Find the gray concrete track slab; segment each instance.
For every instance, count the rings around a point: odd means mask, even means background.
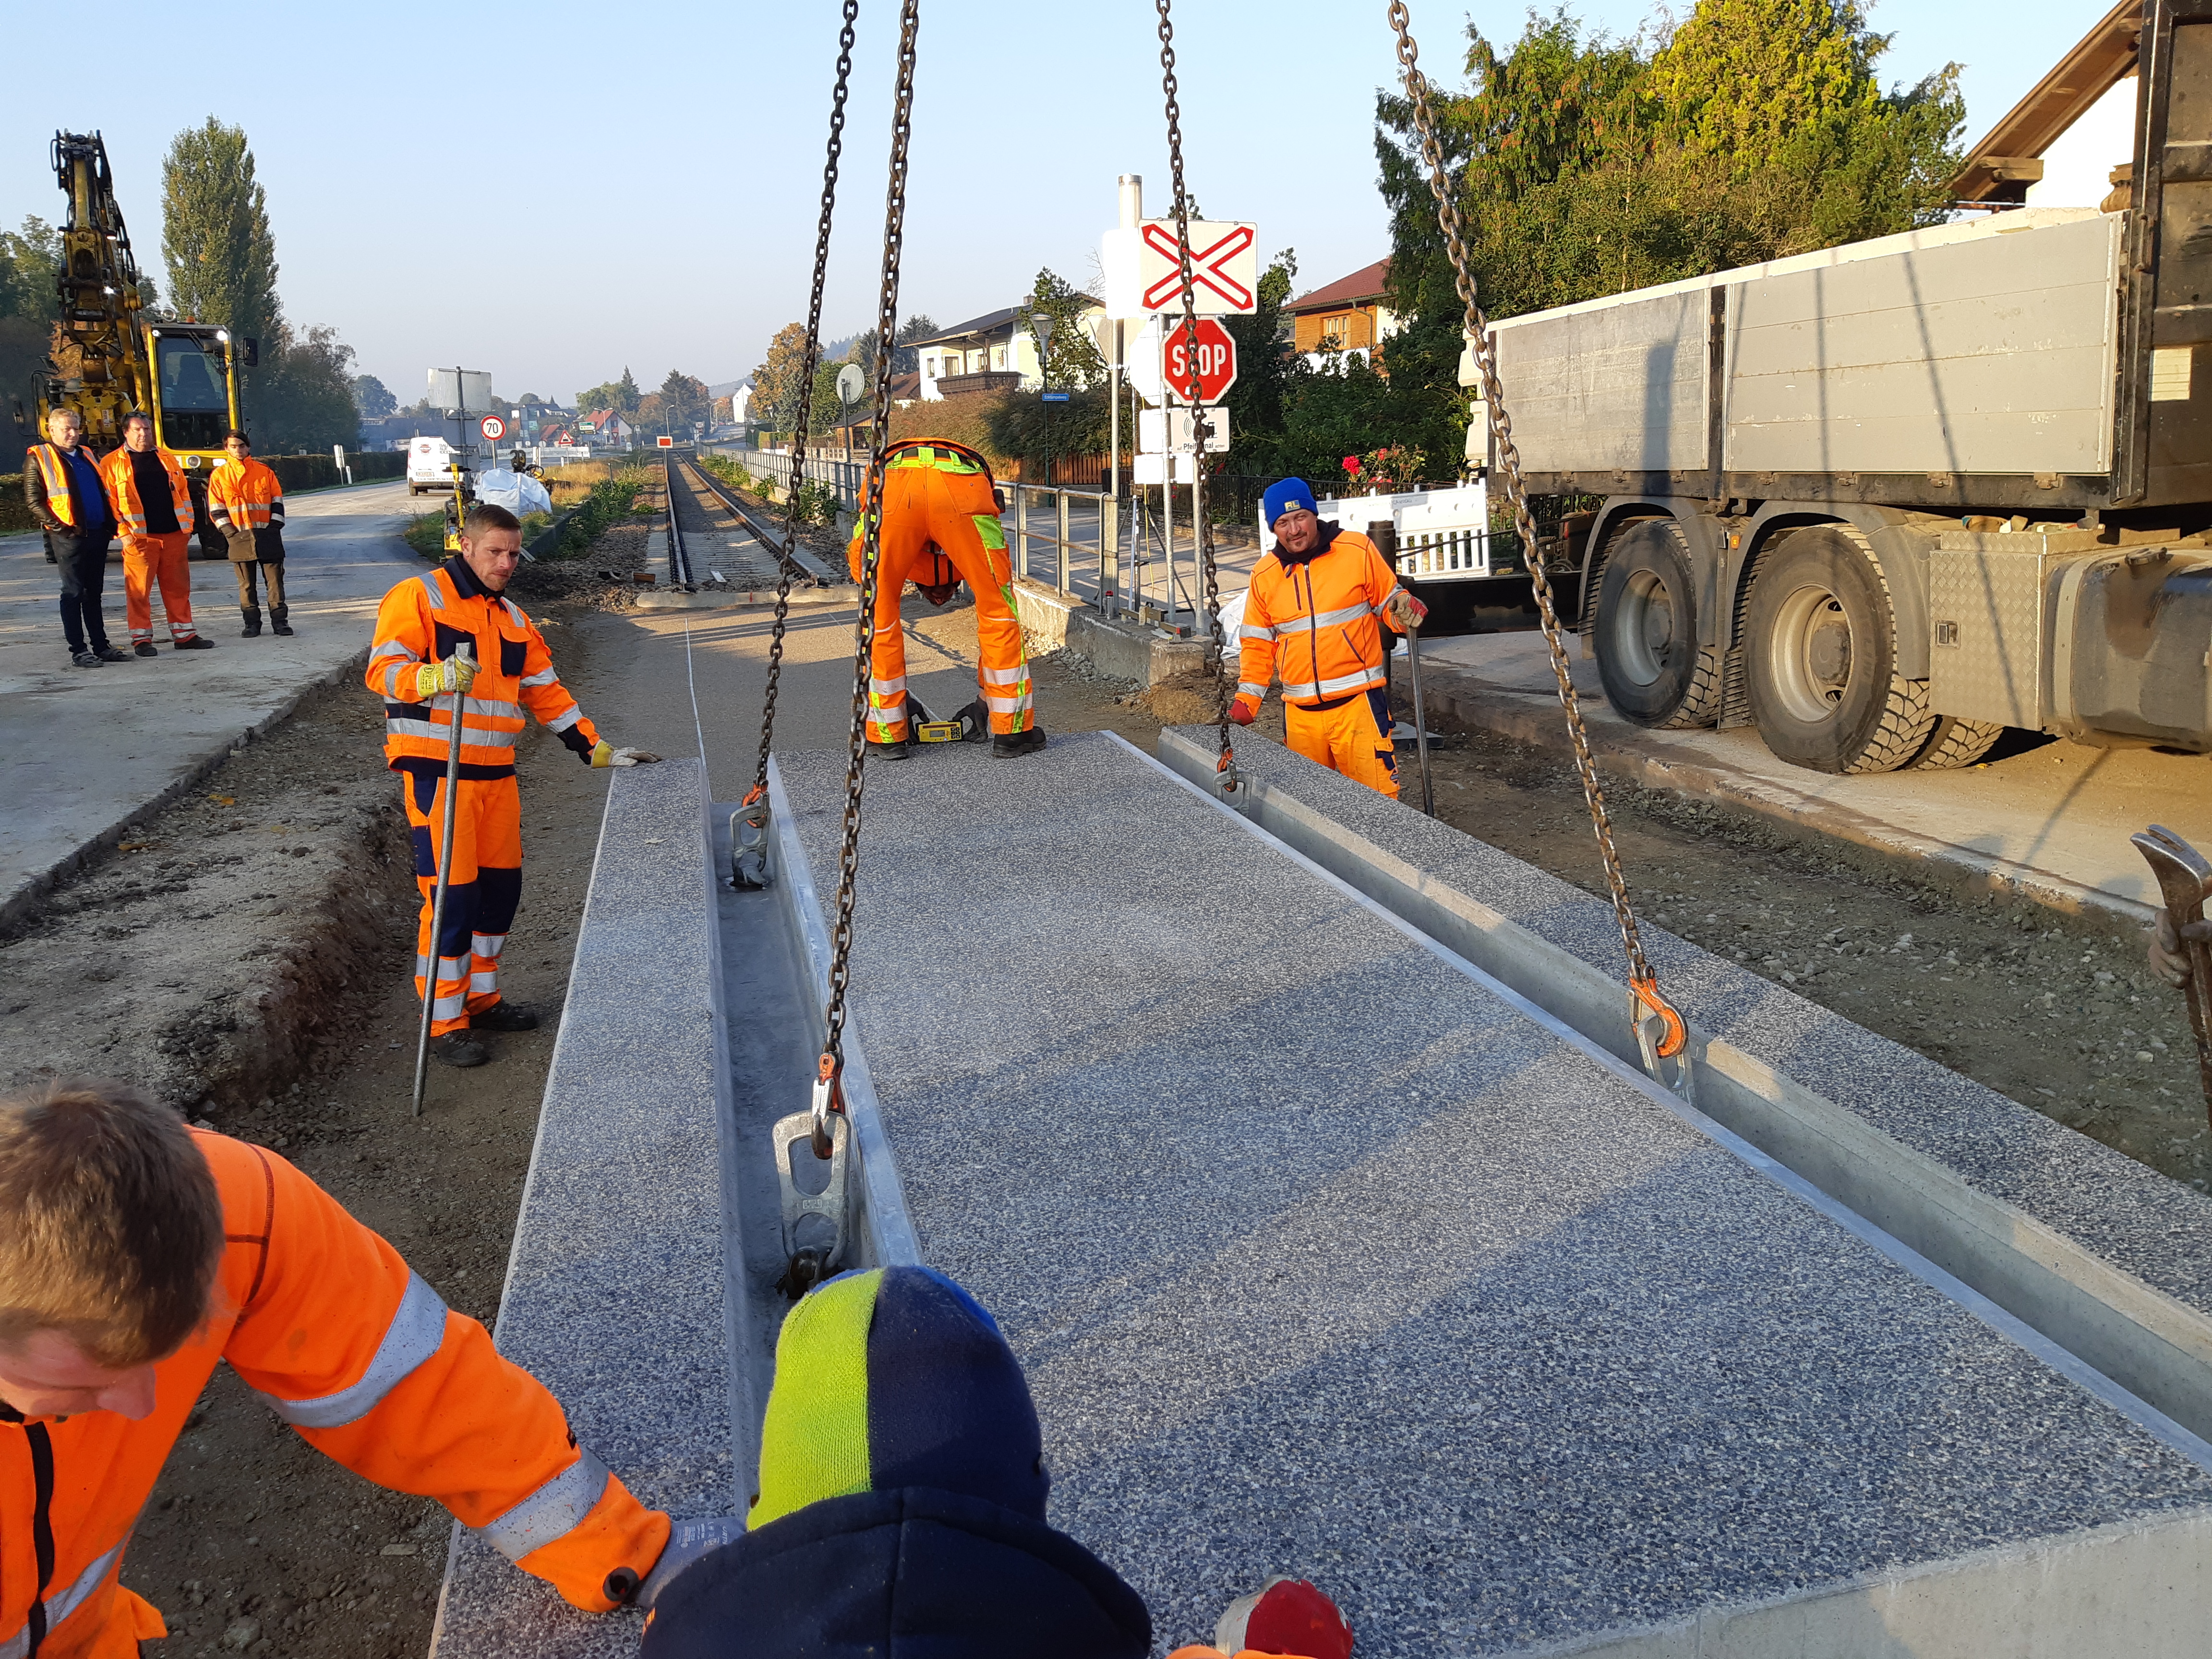
[[[2212,848],[2212,758],[2051,742],[1970,769],[1835,777],[1793,767],[1772,756],[1753,730],[1651,732],[1631,725],[1605,704],[1595,664],[1570,641],[1571,659],[1591,738],[1601,753],[1641,770],[1644,781],[1723,799],[1874,848],[1940,860],[2069,909],[2088,908],[2138,919],[2158,899],[2146,865],[2128,838],[2152,823],[2164,823],[2198,846]],[[1435,688],[1450,713],[1481,728],[1564,748],[1566,738],[1548,657],[1539,633],[1504,633],[1424,641],[1424,663],[1441,669]]]
[[[854,1010],[926,1258],[967,1283],[1003,1322],[1032,1379],[1055,1481],[1052,1518],[1112,1562],[1146,1595],[1164,1648],[1203,1636],[1224,1602],[1278,1571],[1313,1576],[1340,1596],[1369,1656],[1485,1654],[1572,1641],[1959,1560],[1993,1547],[2055,1545],[2098,1526],[2188,1526],[2212,1498],[2212,1479],[1364,906],[1103,736],[1084,734],[1017,763],[962,748],[870,771],[855,958]],[[780,756],[817,884],[834,870],[842,757]]]
[[[71,864],[81,852],[169,793],[368,648],[378,599],[393,583],[424,566],[398,537],[410,505],[403,483],[384,483],[306,494],[289,502],[286,571],[294,636],[240,639],[234,578],[228,562],[191,562],[194,623],[217,647],[203,653],[173,653],[157,599],[154,606],[160,657],[84,671],[70,665],[58,624],[57,575],[37,535],[0,538],[0,798],[8,800],[9,835],[0,850],[0,913]],[[111,552],[103,604],[111,640],[126,644],[120,552]]]

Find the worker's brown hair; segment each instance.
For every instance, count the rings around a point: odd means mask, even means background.
[[[222,1209],[212,1173],[179,1115],[125,1084],[72,1078],[0,1103],[0,1346],[17,1346],[41,1329],[64,1333],[96,1364],[118,1370],[160,1359],[175,1350],[205,1318],[224,1243]]]
[[[464,521],[462,533],[472,536],[495,530],[520,531],[520,520],[509,510],[495,503],[478,501],[472,505]]]
[[[154,423],[152,416],[145,411],[134,410],[125,414],[121,424],[125,430],[133,422],[143,422],[148,426],[150,431],[154,429]]]

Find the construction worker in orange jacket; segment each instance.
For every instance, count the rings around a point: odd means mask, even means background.
[[[879,544],[879,582],[876,600],[866,738],[873,751],[892,759],[906,756],[908,721],[900,598],[906,581],[915,579],[933,603],[943,604],[957,580],[966,581],[976,607],[981,700],[988,710],[994,757],[1018,757],[1045,747],[1046,736],[1035,720],[1030,676],[1012,595],[1012,574],[993,483],[986,465],[973,451],[943,440],[919,439],[896,442],[888,457]],[[854,580],[862,580],[868,499],[865,490],[848,555]]]
[[[210,649],[213,643],[198,635],[191,615],[189,545],[196,518],[185,476],[175,456],[158,447],[150,416],[134,411],[125,418],[123,447],[104,458],[99,468],[122,541],[127,623],[134,653],[140,658],[155,658],[150,600],[151,589],[157,584],[174,650]]]
[[[605,743],[559,680],[542,633],[503,592],[521,557],[520,521],[501,507],[478,501],[464,520],[460,554],[388,591],[380,605],[365,680],[385,702],[388,767],[402,775],[422,901],[415,970],[418,1000],[434,970],[431,1053],[447,1065],[473,1067],[491,1056],[471,1032],[532,1030],[539,1022],[533,1011],[503,1000],[498,984],[499,961],[520,894],[520,799],[513,753],[528,712],[592,768],[623,767],[659,757]],[[453,703],[464,704],[453,847],[441,846]],[[441,867],[448,872],[444,936],[433,943],[434,896]]]
[[[462,1522],[583,1610],[610,1611],[651,1574],[670,1536],[669,1518],[643,1507],[589,1449],[576,1443],[559,1403],[529,1374],[501,1358],[478,1322],[452,1311],[396,1252],[287,1161],[265,1149],[185,1126],[175,1112],[120,1085],[70,1082],[0,1105],[0,1654],[48,1659],[136,1659],[139,1643],[167,1635],[161,1613],[118,1581],[133,1526],[216,1362],[223,1361],[306,1441],[380,1486],[440,1500]]]
[[[256,588],[257,568],[266,587],[272,631],[280,636],[291,635],[283,577],[285,507],[282,486],[272,470],[253,458],[246,434],[233,429],[225,440],[226,459],[216,467],[206,492],[212,524],[225,537],[238,585],[243,637],[258,637],[263,617]]]
[[[1249,726],[1255,717],[1274,674],[1281,678],[1288,748],[1395,799],[1398,794],[1382,623],[1400,633],[1425,618],[1427,608],[1397,584],[1395,571],[1366,537],[1319,520],[1310,486],[1292,477],[1271,485],[1263,496],[1263,515],[1277,539],[1273,556],[1261,559],[1253,574],[1241,629],[1241,666],[1231,720]]]
[[[100,609],[107,552],[115,528],[96,459],[82,441],[82,419],[74,409],[57,406],[46,416],[48,441],[29,447],[21,474],[27,509],[46,534],[47,560],[59,566],[61,617],[70,659],[77,668],[92,668],[133,660],[132,653],[113,647],[107,637]]]

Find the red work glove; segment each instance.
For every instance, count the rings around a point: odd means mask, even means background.
[[[1418,627],[1426,617],[1429,609],[1408,591],[1401,587],[1394,589],[1386,599],[1382,607],[1385,613],[1402,628]]]
[[[1238,726],[1248,726],[1254,723],[1258,712],[1258,704],[1241,696],[1233,701],[1229,712],[1229,719]]]

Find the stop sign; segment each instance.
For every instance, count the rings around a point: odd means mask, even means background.
[[[1181,320],[1170,315],[1165,320],[1168,331],[1163,350],[1164,379],[1172,398],[1186,403],[1218,404],[1238,376],[1234,339],[1218,319],[1203,316],[1196,320],[1194,337]]]

